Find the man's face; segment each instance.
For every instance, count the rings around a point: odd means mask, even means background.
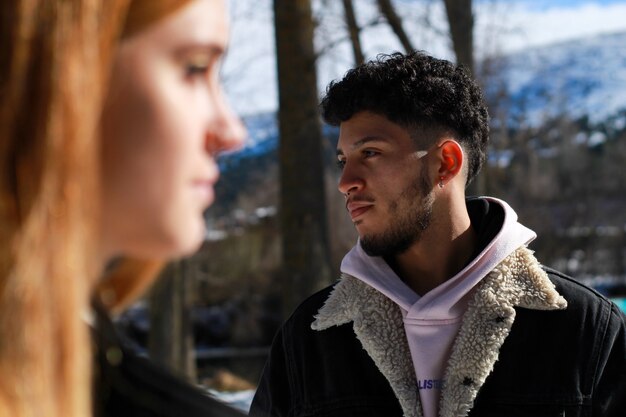
[[[426,160],[422,158],[428,154],[425,150],[417,150],[414,141],[406,129],[383,116],[363,110],[341,124],[337,153],[342,173],[339,183],[339,191],[346,196],[346,207],[361,239],[362,248],[371,256],[392,256],[403,252],[420,239],[422,233],[429,225],[432,215],[433,198],[431,181]]]

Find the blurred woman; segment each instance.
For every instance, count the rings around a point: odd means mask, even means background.
[[[229,39],[224,0],[7,0],[0,2],[0,220],[0,416],[36,416],[73,417],[95,415],[233,415],[237,414],[146,362],[126,352],[117,339],[106,314],[123,308],[152,283],[162,263],[171,258],[192,254],[201,244],[205,231],[202,212],[213,202],[213,187],[218,177],[215,154],[241,146],[245,130],[224,102],[218,77],[219,65]]]

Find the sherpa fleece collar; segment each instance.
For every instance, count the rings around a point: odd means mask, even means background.
[[[442,391],[439,409],[440,417],[453,417],[466,416],[470,410],[481,386],[492,371],[502,345],[511,330],[515,317],[515,306],[539,310],[565,309],[568,303],[558,292],[529,249],[521,247],[506,258],[483,279],[469,305],[454,344],[444,377],[446,383]],[[352,322],[356,336],[382,373],[387,379],[400,403],[405,417],[421,417],[422,413],[415,375],[400,308],[383,294],[352,276],[343,274],[324,305],[319,311],[310,327],[318,331]]]

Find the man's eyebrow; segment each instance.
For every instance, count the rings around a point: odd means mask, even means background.
[[[385,138],[380,136],[367,136],[352,144],[350,147],[353,150],[367,143],[372,142],[388,142],[388,139]],[[343,155],[344,153],[342,149],[338,148],[336,154],[337,152],[337,156]]]

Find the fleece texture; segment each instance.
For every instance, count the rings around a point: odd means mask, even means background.
[[[365,253],[359,241],[344,258],[341,265],[341,272],[359,279],[383,294],[400,306],[404,321],[404,326],[418,384],[420,399],[424,417],[437,417],[446,367],[454,341],[458,333],[474,289],[489,272],[518,248],[526,245],[536,237],[535,232],[520,224],[516,213],[506,202],[492,197],[468,200],[467,206],[477,238],[475,255],[464,268],[444,282],[421,296],[412,289],[394,272],[383,258],[370,256]]]
[[[521,246],[488,273],[478,286],[468,306],[446,367],[444,378],[446,382],[442,390],[438,414],[442,417],[466,416],[470,410],[480,388],[492,371],[500,349],[511,329],[515,318],[515,307],[542,310],[566,309],[567,304],[564,298],[560,296],[530,250]],[[379,291],[350,275],[344,274],[317,315],[311,327],[318,331],[352,322],[356,336],[381,372],[387,379],[397,397],[406,417],[423,417],[412,359],[405,333],[402,313],[399,306]]]

